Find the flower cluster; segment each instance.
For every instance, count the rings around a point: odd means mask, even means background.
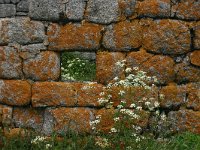
[[[31,140],[32,145],[33,144],[37,144],[45,141],[47,138],[42,136],[36,136],[35,138]]]

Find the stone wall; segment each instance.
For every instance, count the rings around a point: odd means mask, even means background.
[[[49,134],[55,131],[59,133],[68,129],[72,129],[81,132],[91,132],[91,128],[89,122],[93,120],[97,114],[104,114],[105,118],[104,128],[111,125],[109,118],[110,110],[100,107],[97,101],[99,94],[107,83],[114,77],[123,75],[124,74],[113,65],[118,61],[126,59],[128,67],[138,67],[142,70],[146,71],[149,75],[157,77],[159,82],[156,96],[161,104],[161,109],[167,114],[167,118],[171,126],[170,130],[174,132],[188,130],[200,134],[200,0],[0,0],[0,126],[9,126],[13,128],[25,127],[30,128],[43,133]],[[69,83],[60,81],[60,54],[64,51],[96,52],[96,83]],[[154,123],[163,128],[161,120],[156,120],[150,112],[144,110],[143,127],[151,130]],[[165,99],[161,100],[158,95],[161,93],[165,95]]]

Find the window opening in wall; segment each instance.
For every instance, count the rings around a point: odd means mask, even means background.
[[[93,52],[63,52],[61,56],[61,80],[64,81],[93,81],[95,80],[96,72],[96,54]]]

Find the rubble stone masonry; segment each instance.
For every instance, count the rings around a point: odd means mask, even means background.
[[[61,133],[70,130],[74,130],[83,133],[91,133],[90,121],[94,120],[96,115],[101,114],[103,119],[99,128],[107,130],[114,123],[110,120],[113,114],[113,110],[101,107],[98,102],[99,95],[104,89],[103,87],[116,76],[123,78],[125,75],[122,69],[116,67],[115,63],[120,60],[126,60],[127,67],[138,67],[149,75],[157,77],[158,81],[153,96],[156,100],[160,101],[160,109],[166,112],[168,121],[171,125],[170,132],[174,132],[189,131],[200,134],[200,0],[0,0],[0,126],[9,126],[12,128],[20,128],[20,127],[32,129],[48,135],[54,132]],[[96,79],[94,83],[68,82],[63,82],[60,80],[61,68],[61,53],[65,51],[79,51],[84,53],[91,52],[96,53]],[[142,114],[143,118],[137,122],[145,128],[151,128],[155,121],[154,117],[150,112],[143,108]],[[138,97],[142,95],[142,89],[135,89],[135,93],[134,97]],[[119,97],[113,96],[114,104],[119,102]],[[164,94],[165,98],[161,100],[158,94]],[[147,97],[153,94],[147,92]],[[127,96],[127,102],[131,97]]]

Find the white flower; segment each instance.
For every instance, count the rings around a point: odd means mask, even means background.
[[[154,105],[156,108],[159,107],[160,103],[159,105],[159,102],[155,101],[157,102],[154,102]]]
[[[143,107],[139,106],[135,108],[138,110],[142,110],[142,108]]]
[[[120,79],[117,77],[116,76],[113,80],[117,81],[118,80]]]
[[[47,149],[51,148],[53,146],[50,144],[46,144],[45,147]]]
[[[130,68],[126,68],[125,71],[127,73],[129,73],[133,70]]]
[[[159,96],[161,100],[162,98],[162,101],[165,97],[165,95],[164,94],[160,94]]]
[[[103,96],[106,94],[103,92],[102,92],[98,95]]]
[[[119,119],[121,118],[118,117],[114,118],[115,123],[116,122],[120,120]]]
[[[130,106],[130,108],[132,108],[136,107],[136,106],[133,102]]]
[[[114,133],[118,132],[117,131],[117,129],[115,128],[111,128],[111,132]]]
[[[123,105],[118,105],[117,108],[119,109],[123,108]]]
[[[145,105],[148,106],[152,103],[149,102],[145,102]]]
[[[139,68],[137,67],[133,67],[133,70],[137,71]]]
[[[123,96],[125,93],[125,91],[121,90],[120,91],[118,94],[121,96]]]
[[[163,112],[161,115],[161,120],[165,121],[166,120],[166,116]]]

